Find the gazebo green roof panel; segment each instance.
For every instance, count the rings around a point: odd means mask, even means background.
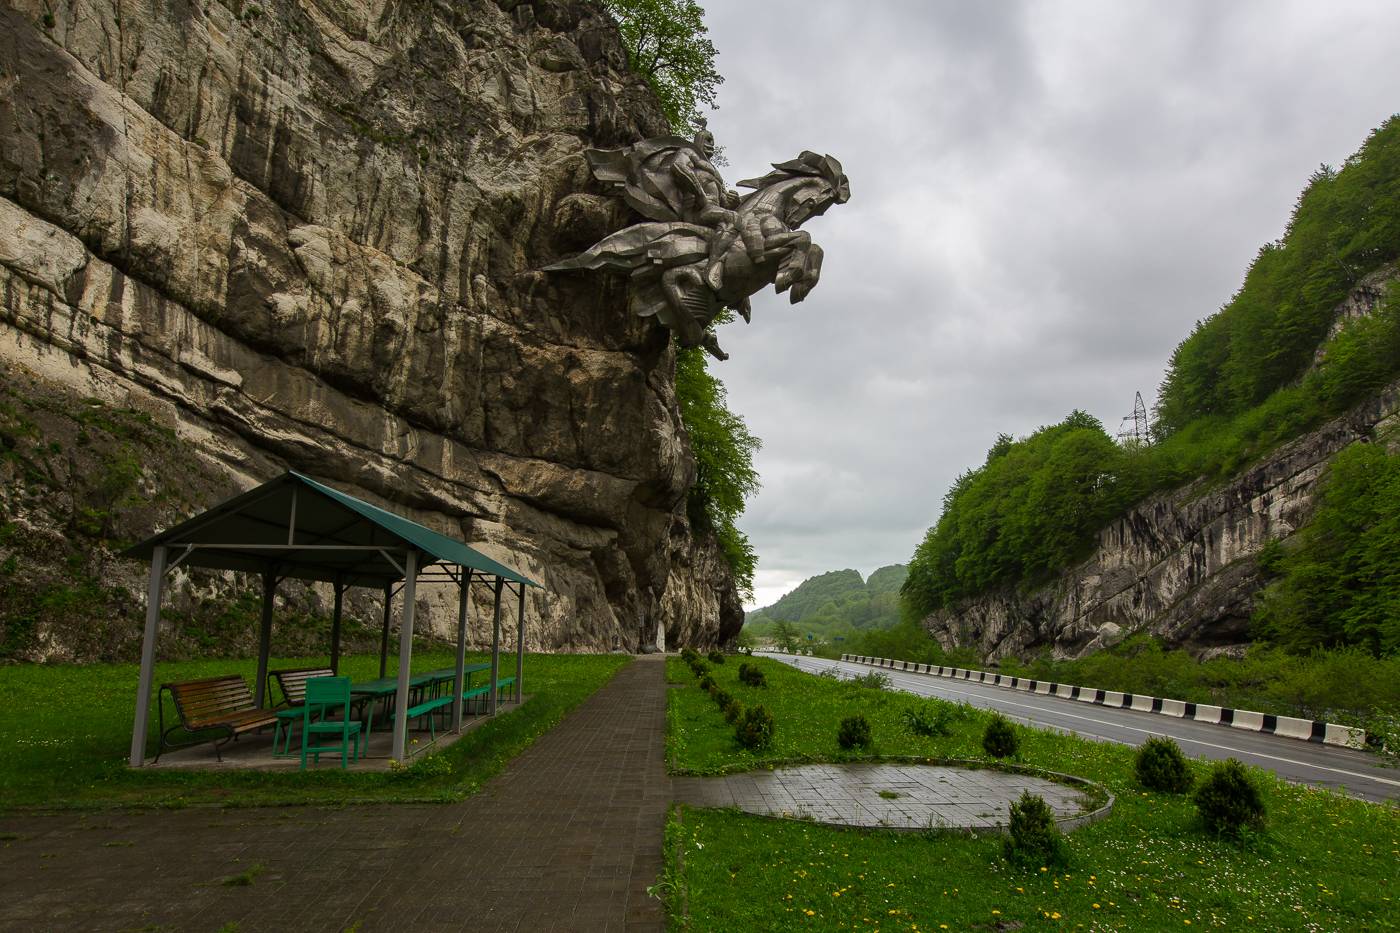
[[[291,475],[393,533],[440,560],[466,567],[534,587],[539,587],[538,583],[493,560],[467,545],[410,520],[339,491],[292,471]]]
[[[378,587],[402,579],[402,555],[410,548],[423,554],[422,567],[444,562],[533,587],[539,584],[461,542],[290,470],[285,474],[210,509],[127,550],[123,556],[149,560],[156,546],[167,545],[190,566],[261,573],[274,563],[277,574],[290,577]]]

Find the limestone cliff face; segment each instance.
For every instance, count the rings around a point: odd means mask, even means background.
[[[743,620],[731,575],[713,543],[694,541],[683,503],[695,470],[673,392],[673,356],[664,330],[626,316],[622,283],[599,276],[546,277],[537,269],[629,222],[624,209],[592,186],[582,149],[622,145],[666,130],[647,88],[628,73],[615,26],[588,1],[273,0],[269,2],[5,0],[0,12],[0,357],[78,394],[151,413],[201,469],[215,469],[233,493],[292,466],[457,536],[545,583],[527,608],[528,645],[545,649],[637,649],[666,635],[701,647],[736,633]],[[443,624],[453,615],[451,594],[428,591],[422,607]]]
[[[1049,648],[1056,657],[1078,657],[1112,645],[1131,634],[1145,632],[1205,655],[1239,648],[1248,641],[1248,622],[1264,580],[1255,556],[1269,539],[1286,539],[1310,518],[1318,483],[1331,457],[1350,443],[1388,436],[1400,425],[1400,386],[1399,382],[1353,411],[1286,445],[1224,484],[1200,483],[1149,499],[1101,531],[1094,554],[1049,586],[1027,592],[1008,591],[987,595],[929,615],[922,623],[944,647],[971,646],[990,658],[1026,655]],[[1372,312],[1396,270],[1388,269],[1363,281],[1336,313],[1338,323]]]

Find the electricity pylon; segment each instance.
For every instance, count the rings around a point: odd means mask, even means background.
[[[1150,426],[1148,414],[1140,391],[1135,393],[1134,410],[1132,414],[1121,419],[1118,437],[1119,441],[1126,446],[1146,446],[1151,443]]]

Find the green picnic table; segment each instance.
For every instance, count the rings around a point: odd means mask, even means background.
[[[365,732],[367,742],[372,729],[375,701],[384,700],[387,709],[388,699],[397,693],[398,677],[386,677],[352,684],[350,693],[361,701],[369,704],[369,710]],[[428,687],[436,689],[438,685],[455,679],[456,673],[455,668],[445,668],[418,674],[412,676],[409,682],[410,692]],[[476,673],[490,669],[490,663],[465,664],[463,671],[465,689],[470,687],[471,676]]]

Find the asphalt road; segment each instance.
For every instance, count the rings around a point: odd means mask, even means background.
[[[1080,701],[943,678],[938,676],[883,669],[855,663],[765,652],[768,656],[814,674],[834,668],[846,677],[876,671],[888,676],[894,689],[999,711],[1008,718],[1031,725],[1077,734],[1088,738],[1137,746],[1153,735],[1166,735],[1177,741],[1188,755],[1209,759],[1233,758],[1271,770],[1288,780],[1327,788],[1372,801],[1400,801],[1400,769],[1382,766],[1378,757],[1366,752],[1134,710],[1103,707]]]

